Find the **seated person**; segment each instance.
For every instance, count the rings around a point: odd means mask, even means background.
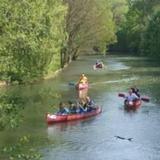
[[[96,65],[100,64],[99,63],[99,60],[96,60]]]
[[[68,101],[69,107],[69,112],[72,114],[76,113],[76,108],[77,110],[76,104],[72,103],[74,102]]]
[[[87,96],[86,99],[86,104],[84,105],[87,109],[88,112],[94,109],[95,109],[95,102],[94,101],[90,99],[91,98]]]
[[[125,103],[126,103],[129,102],[127,103],[133,102],[139,99],[139,97],[134,93],[133,93],[131,89],[130,89],[127,96],[125,98]]]
[[[96,67],[98,68],[102,68],[104,65],[102,61],[98,60],[96,62]]]
[[[68,114],[69,112],[69,110],[66,106],[65,108],[65,104],[62,102],[60,102],[59,105],[59,112],[58,110],[57,114],[64,115]]]
[[[139,90],[139,89],[135,87],[131,87],[132,92],[134,93],[139,97],[140,97]]]
[[[76,113],[83,113],[87,111],[87,109],[85,109],[81,103],[77,102],[76,107]]]

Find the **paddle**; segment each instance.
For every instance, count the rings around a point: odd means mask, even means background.
[[[150,101],[149,97],[145,96],[141,96],[140,99],[145,102],[149,102]],[[125,98],[125,94],[123,93],[119,93],[118,96],[121,97]]]
[[[74,82],[69,82],[68,85],[71,86],[75,86],[77,84]]]
[[[118,96],[121,97],[125,98],[125,94],[123,93],[119,93]]]
[[[141,100],[146,101],[144,102],[149,102],[150,101],[149,97],[143,96],[145,97],[141,97]]]

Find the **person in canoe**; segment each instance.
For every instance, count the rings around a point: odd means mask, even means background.
[[[88,110],[84,108],[82,103],[78,101],[75,103],[74,103],[70,101],[68,101],[69,107],[69,113],[71,114],[82,113],[87,111]]]
[[[84,106],[86,108],[87,108],[88,113],[89,112],[93,110],[94,108],[95,110],[95,103],[88,95],[86,98],[86,102]]]
[[[139,99],[139,98],[136,94],[132,92],[132,89],[130,89],[127,96],[125,98],[125,104],[131,104],[135,101]]]
[[[103,68],[104,66],[103,62],[100,60],[96,60],[96,64],[94,66],[95,70],[97,68]]]
[[[87,112],[87,108],[84,108],[82,103],[77,101],[76,108],[76,113],[82,113]]]
[[[86,74],[83,74],[81,75],[76,87],[78,92],[77,91],[78,95],[79,101],[83,103],[84,104],[85,104],[86,98],[88,94],[88,78],[84,75]]]
[[[59,106],[59,112],[58,110],[57,114],[62,115],[67,115],[69,112],[69,110],[62,101],[61,103],[60,101]]]
[[[69,111],[71,114],[75,114],[76,112],[77,107],[76,104],[71,101],[68,101],[69,107]]]
[[[136,87],[131,87],[132,92],[135,93],[139,98],[140,96],[139,89]]]

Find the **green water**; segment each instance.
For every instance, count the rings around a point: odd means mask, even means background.
[[[1,92],[19,95],[26,100],[24,105],[25,109],[22,111],[23,119],[19,127],[13,130],[9,129],[0,133],[0,147],[16,143],[17,139],[25,135],[29,135],[32,140],[28,146],[29,147],[35,146],[43,156],[43,159],[48,160],[74,160],[78,158],[80,160],[103,160],[107,159],[112,160],[131,160],[140,159],[149,160],[151,159],[156,160],[160,160],[160,131],[159,127],[160,121],[160,64],[158,60],[144,58],[119,55],[109,55],[105,56],[82,56],[77,61],[73,62],[59,74],[56,78],[40,82],[34,85],[14,86],[1,88]],[[103,111],[102,114],[94,118],[76,122],[59,124],[48,127],[45,122],[45,112],[55,112],[59,101],[75,100],[77,96],[76,92],[73,86],[68,85],[69,82],[75,82],[78,80],[81,73],[85,73],[90,81],[89,95],[95,100],[95,102],[103,107]],[[143,102],[141,108],[136,111],[138,112],[125,112],[123,108],[123,99],[117,96],[119,92],[127,92],[128,88],[135,85],[139,88],[142,95],[150,97],[150,102],[148,103]],[[105,69],[99,70],[93,70],[93,66],[97,59],[102,59],[105,65]],[[134,142],[119,140],[114,137],[118,135],[124,137],[132,137]],[[0,156],[0,159],[5,158]]]

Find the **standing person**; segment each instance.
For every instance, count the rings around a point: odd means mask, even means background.
[[[88,88],[82,90],[78,90],[78,98],[79,100],[83,105],[86,104],[86,98],[88,95]]]
[[[88,78],[84,75],[86,74],[82,74],[80,77],[80,78],[77,84],[78,97],[81,103],[82,102],[84,105],[86,102],[86,98],[88,94]]]
[[[81,73],[80,80],[79,78],[78,85],[79,83],[86,84],[88,83],[88,79],[85,75],[84,72],[82,75]]]

